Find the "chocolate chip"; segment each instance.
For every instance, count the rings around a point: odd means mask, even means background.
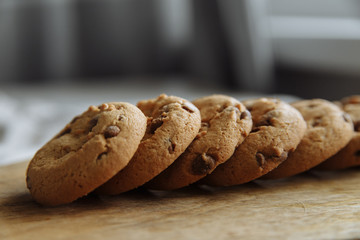
[[[316,103],[311,103],[307,106],[310,108],[314,108],[318,106],[318,104]]]
[[[79,116],[75,116],[77,117],[74,117],[70,123],[71,124],[75,123],[79,118]]]
[[[322,117],[320,116],[316,117],[315,117],[312,122],[311,125],[312,127],[316,127],[321,126],[322,122]]]
[[[259,121],[255,124],[255,127],[266,126],[272,126],[272,120],[271,122],[272,118],[271,117],[267,117],[265,118],[264,118]]]
[[[98,115],[94,117],[89,121],[89,126],[90,130],[97,125],[99,117]]]
[[[260,152],[256,153],[256,159],[259,166],[262,167],[268,161],[277,162],[275,163],[280,163],[286,160],[288,156],[288,153],[284,151],[284,152],[281,153],[280,156],[266,156]]]
[[[360,121],[356,121],[355,123],[354,121],[354,131],[360,132]]]
[[[71,128],[68,127],[66,128],[61,132],[57,135],[57,138],[59,138],[65,135],[65,134],[69,134],[71,132]]]
[[[265,156],[261,153],[259,152],[254,156],[256,156],[256,160],[259,166],[261,167],[265,164],[266,160]]]
[[[198,175],[203,175],[209,173],[215,166],[216,161],[212,156],[205,154],[207,153],[203,153],[200,155],[193,161],[192,166],[192,170],[193,174]]]
[[[168,140],[169,144],[170,143],[168,147],[168,152],[171,154],[173,154],[175,151],[176,144],[171,141],[173,140],[169,139]]]
[[[251,113],[247,110],[245,110],[245,111],[241,113],[240,117],[241,121],[243,119],[251,119]]]
[[[240,111],[237,107],[233,106],[228,106],[224,105],[223,107],[222,105],[221,111],[224,111],[233,112],[233,111],[237,113],[240,113]]]
[[[125,118],[125,116],[123,115],[119,115],[118,119],[119,121],[123,121]]]
[[[186,102],[182,104],[182,108],[187,111],[191,113],[194,113],[196,110],[196,108],[193,104]]]
[[[103,156],[106,156],[107,152],[102,152],[104,153],[99,154],[97,158],[97,160],[101,160]]]
[[[117,136],[120,132],[120,128],[116,126],[108,126],[105,130],[104,134],[105,138],[111,138]]]
[[[175,153],[174,152],[174,146],[171,144],[168,148],[168,152],[171,154]]]
[[[157,129],[161,126],[162,126],[163,122],[163,119],[161,118],[155,118],[157,119],[153,119],[150,126],[150,133],[153,134],[154,134]]]
[[[62,149],[66,155],[68,153],[71,151],[71,146],[67,145],[65,146],[63,146]]]
[[[356,151],[354,155],[357,157],[360,157],[360,150],[358,151]]]
[[[350,123],[352,122],[350,115],[344,112],[343,115],[342,115],[345,122]]]

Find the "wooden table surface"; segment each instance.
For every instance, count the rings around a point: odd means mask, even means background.
[[[203,186],[194,186],[171,192],[150,191],[141,189],[113,197],[109,197],[90,195],[71,204],[58,207],[43,207],[32,201],[25,185],[25,171],[27,162],[0,167],[0,239],[143,239],[280,239],[356,239],[360,237],[360,169],[321,173],[308,173],[284,180],[258,181],[234,187],[222,188],[211,188]]]

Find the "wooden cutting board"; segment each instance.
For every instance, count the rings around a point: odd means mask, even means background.
[[[322,173],[308,173],[284,180],[258,181],[234,187],[222,188],[211,188],[203,186],[195,186],[172,192],[149,191],[141,189],[113,197],[88,196],[68,205],[57,207],[43,207],[33,202],[25,186],[25,171],[27,163],[23,163],[0,167],[0,239],[143,239],[299,239],[355,239],[360,237],[360,169]]]

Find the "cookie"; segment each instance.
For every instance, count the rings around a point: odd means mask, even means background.
[[[244,104],[251,113],[253,121],[253,128],[249,135],[239,147],[235,151],[232,157],[224,163],[220,165],[209,175],[199,182],[217,186],[227,186],[241,184],[259,178],[275,168],[285,160],[290,152],[296,148],[304,134],[306,129],[306,124],[302,116],[297,110],[286,103],[277,99],[264,98],[259,99],[244,101]]]
[[[352,137],[349,143],[342,149],[339,152],[322,163],[315,169],[320,170],[334,170],[343,169],[351,167],[360,165],[360,97],[358,94],[357,96],[353,96],[342,99],[340,103],[339,103],[342,110],[349,114],[349,115],[352,120],[354,125],[354,129]]]
[[[26,178],[27,186],[33,198],[38,202],[45,205],[56,205],[69,203],[87,194],[108,180],[126,166],[134,154],[139,144],[145,133],[147,120],[144,114],[136,107],[128,103],[115,102],[113,103],[105,103],[98,107],[94,106],[90,106],[88,110],[81,115],[76,117],[57,135],[40,149],[35,155],[29,164]]]
[[[252,121],[250,111],[246,110],[245,106],[234,98],[222,95],[213,95],[197,99],[192,102],[200,110],[201,116],[201,127],[197,136],[183,154],[168,168],[148,183],[146,187],[154,189],[169,190],[180,188],[188,185],[197,181],[213,171],[218,165],[229,159],[238,145],[243,142],[245,138],[250,132],[252,125]]]
[[[140,144],[138,149],[134,156],[127,166],[110,180],[95,191],[100,194],[118,194],[138,187],[144,184],[156,176],[172,164],[185,150],[197,135],[201,125],[200,112],[192,103],[179,97],[169,96],[162,94],[158,98],[139,102],[138,106],[148,118],[148,126],[144,137]]]
[[[353,133],[353,125],[350,117],[334,104],[326,100],[317,99],[299,101],[292,104],[303,116],[307,124],[307,130],[304,137],[295,151],[289,155],[288,159],[278,167],[264,177],[267,179],[274,179],[292,176],[310,169],[318,165],[336,153],[350,141]]]

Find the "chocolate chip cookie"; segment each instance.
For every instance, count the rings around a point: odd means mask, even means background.
[[[292,106],[299,110],[303,116],[307,124],[307,130],[304,137],[295,151],[289,155],[288,159],[278,167],[264,177],[267,179],[274,179],[292,176],[310,169],[316,166],[336,153],[349,142],[353,135],[353,125],[349,116],[333,103],[326,100],[318,99],[314,99],[312,100],[304,100],[293,103]]]
[[[182,155],[168,168],[159,175],[149,182],[146,186],[153,189],[171,190],[186,186],[204,177],[211,172],[220,164],[226,161],[231,156],[238,145],[243,142],[251,130],[252,124],[251,114],[242,103],[231,97],[220,95],[213,95],[197,99],[192,102],[200,110],[201,116],[201,127],[195,139]]]
[[[343,111],[349,114],[349,115],[352,120],[354,125],[354,129],[353,133],[352,138],[348,144],[336,154],[328,159],[324,162],[319,165],[316,169],[323,170],[333,170],[344,169],[349,167],[358,166],[360,165],[360,95],[356,95],[342,99],[339,104]]]
[[[226,186],[235,185],[251,181],[262,176],[278,166],[287,158],[289,152],[294,151],[304,134],[306,129],[306,124],[300,113],[294,108],[288,104],[277,99],[265,98],[245,101],[243,103],[251,113],[253,121],[253,128],[249,135],[239,147],[235,151],[232,157],[224,163],[220,165],[209,175],[199,182],[217,186]]]
[[[201,125],[200,112],[192,103],[184,99],[178,97],[170,96],[164,94],[155,99],[142,101],[137,105],[148,118],[148,123],[146,133],[140,144],[138,149],[133,158],[128,165],[109,181],[97,189],[97,193],[104,194],[118,194],[135,188],[144,184],[156,176],[172,164],[185,150],[197,135]]]
[[[27,186],[33,198],[38,202],[45,205],[57,205],[71,202],[87,194],[108,180],[126,166],[134,154],[139,144],[145,133],[147,120],[143,113],[136,107],[128,103],[115,102],[113,103],[105,103],[98,107],[94,106],[90,106],[88,110],[81,115],[77,116],[57,135],[40,149],[35,155],[29,164],[27,171],[26,178]]]

